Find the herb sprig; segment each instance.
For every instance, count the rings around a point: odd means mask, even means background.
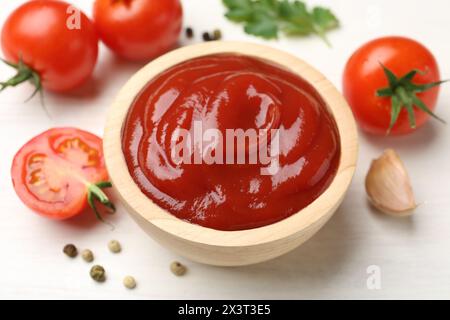
[[[279,30],[290,36],[306,36],[314,34],[320,37],[329,45],[330,45],[325,33],[340,26],[339,21],[332,11],[326,8],[318,6],[310,9],[306,6],[305,2],[297,0],[293,1],[287,0],[223,0],[224,5],[229,9],[225,15],[229,20],[240,23],[244,23],[244,29],[246,33],[268,39],[278,38]]]

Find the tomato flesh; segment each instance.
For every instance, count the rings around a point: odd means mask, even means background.
[[[66,219],[81,213],[87,205],[87,193],[89,184],[106,181],[108,177],[102,154],[102,142],[100,138],[85,131],[73,128],[55,128],[42,133],[24,145],[15,156],[12,167],[12,177],[15,191],[24,203],[33,210],[47,217],[55,219]]]
[[[439,81],[440,77],[439,69],[436,60],[430,51],[421,44],[411,39],[400,37],[387,37],[374,40],[364,45],[353,54],[347,63],[343,78],[343,90],[346,98],[351,107],[360,127],[367,132],[378,135],[385,135],[389,128],[391,116],[391,97],[380,97],[376,95],[377,90],[388,87],[388,80],[381,65],[382,64],[392,71],[396,75],[400,77],[415,69],[420,71],[414,78],[414,84],[426,84]],[[416,130],[411,127],[406,109],[403,109],[390,134],[397,135],[406,134]],[[436,87],[417,95],[431,110],[435,109],[440,88]],[[429,120],[429,115],[414,107],[414,112],[416,119],[416,129],[422,126]]]

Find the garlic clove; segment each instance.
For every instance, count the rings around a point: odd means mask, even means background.
[[[402,161],[396,152],[392,148],[384,151],[383,155],[378,159],[374,160],[367,175],[365,184],[367,193],[370,201],[374,207],[384,213],[399,217],[411,215],[417,206],[408,173]]]

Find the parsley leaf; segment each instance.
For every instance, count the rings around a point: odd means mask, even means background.
[[[244,23],[244,29],[246,33],[262,37],[266,39],[277,38],[280,30],[289,36],[306,36],[314,34],[322,38],[328,45],[329,43],[326,37],[327,32],[339,27],[339,21],[332,11],[323,7],[315,7],[309,10],[304,2],[299,0],[223,0],[224,5],[229,9],[225,15],[229,20],[240,23]]]
[[[278,33],[278,26],[276,22],[269,18],[265,17],[266,18],[259,18],[247,23],[244,28],[244,29],[246,33],[262,37],[267,39],[276,38]]]
[[[328,31],[339,27],[339,22],[335,15],[327,8],[319,7],[315,7],[312,13],[314,28],[316,33],[323,39],[328,43],[325,33]]]

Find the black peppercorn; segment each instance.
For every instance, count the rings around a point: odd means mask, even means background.
[[[187,27],[185,31],[186,32],[186,36],[188,39],[192,39],[194,36],[194,31],[191,27]]]
[[[202,37],[205,42],[212,41],[212,37],[211,36],[208,32],[204,32],[202,35]]]

